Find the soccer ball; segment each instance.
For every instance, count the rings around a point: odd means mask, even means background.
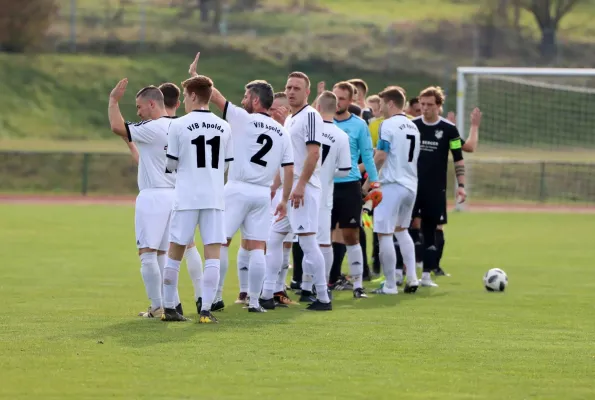
[[[506,289],[508,282],[508,278],[505,272],[498,268],[492,268],[484,275],[483,282],[485,287],[487,291],[494,292],[502,292]]]

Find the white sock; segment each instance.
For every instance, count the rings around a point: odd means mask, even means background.
[[[285,234],[275,232],[271,232],[269,239],[267,242],[266,267],[264,283],[263,285],[262,298],[266,300],[273,298],[283,258],[283,241],[285,237]]]
[[[163,303],[165,308],[173,309],[177,306],[176,299],[178,285],[178,281],[180,266],[181,261],[175,260],[168,257],[166,265],[164,269],[163,284],[163,290],[164,296]]]
[[[278,276],[276,288],[275,292],[281,292],[285,291],[285,284],[288,271],[289,267],[289,262],[290,258],[291,248],[287,248],[283,247],[283,254],[282,265],[281,270]]]
[[[195,246],[190,248],[186,249],[184,256],[185,256],[187,265],[188,272],[192,282],[194,291],[194,295],[195,303],[202,295],[202,289],[203,269],[202,260],[197,248]]]
[[[327,282],[328,282],[330,276],[330,272],[332,267],[334,256],[333,249],[331,246],[325,247],[327,246],[321,246],[321,251],[323,255],[325,262],[325,274]]]
[[[228,270],[229,260],[229,247],[221,246],[220,257],[219,283],[215,299],[222,299],[222,293],[226,275]]]
[[[249,289],[248,293],[250,298],[250,307],[259,307],[259,299],[262,289],[265,276],[266,266],[266,260],[264,250],[250,250],[249,273]]]
[[[408,283],[413,283],[417,282],[417,277],[415,265],[415,246],[413,241],[408,231],[406,230],[399,232],[395,232],[394,235],[398,242],[401,253],[403,258],[404,264],[406,268],[407,279]]]
[[[248,250],[244,249],[240,246],[237,257],[237,263],[239,284],[240,292],[247,293],[249,288],[249,262],[250,254]]]
[[[379,256],[382,268],[386,279],[384,287],[388,289],[396,289],[396,252],[393,241],[392,235],[379,235]]]
[[[165,254],[159,254],[157,255],[157,259],[159,267],[161,279],[161,283],[163,280],[163,276],[164,270],[167,260],[167,253]],[[163,285],[161,285],[161,296],[163,299]]]
[[[346,245],[346,252],[349,265],[349,269],[354,289],[362,288],[363,264],[363,254],[362,249],[360,244],[354,245]]]
[[[141,266],[140,270],[148,298],[151,300],[151,309],[162,307],[162,281],[156,252],[151,252],[147,253],[140,254]]]
[[[326,303],[330,302],[327,291],[328,289],[324,264],[325,261],[320,248],[316,240],[316,235],[300,236],[300,245],[304,253],[303,263],[303,270],[311,273],[317,293],[317,297],[320,302]]]
[[[202,284],[202,294],[203,298],[202,307],[201,311],[210,311],[212,304],[215,299],[219,281],[220,273],[220,260],[216,259],[205,259],[205,265]]]

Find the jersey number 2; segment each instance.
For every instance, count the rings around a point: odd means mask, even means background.
[[[413,135],[406,135],[407,139],[410,140],[410,144],[408,158],[408,162],[412,162],[413,161],[415,146],[415,136]]]
[[[271,137],[265,134],[261,134],[257,139],[257,143],[263,145],[259,151],[251,157],[250,161],[261,166],[266,167],[268,163],[262,159],[272,148],[273,144],[273,141]]]
[[[211,148],[211,168],[218,169],[219,161],[220,148],[221,136],[215,136],[208,140],[206,140],[205,136],[201,135],[191,141],[192,144],[196,146],[197,164],[197,168],[206,168],[206,145],[209,145]]]

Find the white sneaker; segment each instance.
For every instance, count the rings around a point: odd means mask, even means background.
[[[438,285],[429,278],[424,279],[423,277],[420,281],[421,286],[426,287],[438,287]]]
[[[384,285],[379,288],[371,292],[371,293],[376,294],[395,295],[399,294],[398,293],[398,289],[395,287],[394,289],[390,289],[386,288]]]
[[[159,318],[163,315],[164,311],[162,307],[159,307],[155,309],[151,309],[151,306],[149,306],[147,311],[138,313],[140,314],[137,315],[144,318]]]

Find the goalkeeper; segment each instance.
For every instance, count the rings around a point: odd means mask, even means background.
[[[352,101],[355,89],[352,84],[345,82],[339,82],[334,86],[333,90],[338,100],[335,124],[348,134],[351,153],[351,169],[347,177],[334,179],[333,205],[331,221],[331,226],[340,228],[345,243],[350,275],[353,286],[353,298],[363,298],[367,297],[362,285],[364,262],[364,255],[359,242],[362,207],[362,190],[361,183],[362,175],[359,168],[358,161],[360,154],[371,183],[369,196],[374,198],[377,203],[381,197],[377,171],[374,162],[372,145],[367,124],[362,119],[351,114],[348,109]],[[340,277],[340,264],[334,262],[329,281],[331,287]]]

